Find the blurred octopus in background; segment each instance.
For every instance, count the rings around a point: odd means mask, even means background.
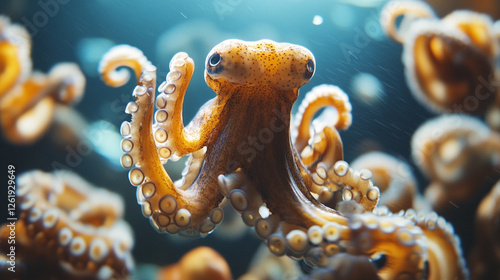
[[[86,80],[78,65],[74,63],[59,63],[52,67],[48,74],[32,71],[31,48],[31,39],[27,31],[22,26],[10,23],[9,18],[0,15],[0,122],[3,136],[12,143],[22,145],[31,144],[38,140],[48,129],[59,106],[69,106],[78,102],[83,96]]]
[[[67,171],[58,171],[50,173],[35,170],[22,174],[17,181],[17,191],[20,215],[16,225],[16,258],[17,268],[15,275],[19,279],[124,279],[130,275],[134,267],[134,263],[131,253],[134,242],[131,228],[122,218],[124,207],[121,197],[104,189],[92,186],[77,175]],[[3,226],[0,232],[0,249],[3,258],[9,251],[9,227]],[[8,260],[1,259],[0,264],[0,276],[9,278],[13,272],[6,270]]]

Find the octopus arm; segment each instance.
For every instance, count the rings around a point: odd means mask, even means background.
[[[53,67],[47,75],[39,73],[32,73],[30,77],[22,84],[16,86],[2,101],[0,105],[1,124],[6,136],[11,142],[19,144],[32,143],[41,137],[51,124],[54,115],[56,104],[68,105],[78,102],[83,95],[85,86],[85,77],[77,65],[72,63],[59,63]]]
[[[432,19],[437,17],[429,5],[423,1],[399,0],[395,0],[393,1],[389,1],[383,8],[381,12],[380,23],[385,33],[396,42],[403,43],[406,41],[406,37],[408,33],[408,29],[412,22],[418,19],[425,18]],[[398,29],[396,22],[399,17],[404,17]]]
[[[425,238],[421,229],[408,220],[403,217],[393,216],[376,216],[370,213],[351,216],[349,228],[352,230],[352,237],[351,250],[366,254],[372,254],[376,252],[386,256],[386,265],[380,269],[378,275],[383,279],[423,279],[425,266],[425,262],[427,255],[425,244]]]
[[[113,57],[113,53],[117,49],[112,49],[103,59],[101,66],[108,71],[114,71],[115,67],[134,65],[142,65],[141,71],[137,85],[133,93],[136,99],[127,105],[126,111],[132,115],[132,121],[123,123],[121,127],[121,133],[124,138],[122,142],[122,149],[125,153],[122,157],[122,165],[130,170],[129,179],[132,185],[137,186],[137,197],[144,216],[148,217],[156,230],[160,232],[179,233],[189,236],[197,236],[207,234],[213,230],[216,224],[221,223],[223,215],[221,210],[218,206],[224,197],[218,192],[217,180],[213,178],[200,178],[196,176],[203,163],[204,157],[203,145],[187,144],[192,143],[183,132],[181,138],[175,133],[167,133],[176,129],[184,130],[179,110],[174,109],[182,105],[182,101],[176,102],[176,92],[179,88],[184,93],[192,73],[193,67],[191,59],[183,53],[178,54],[171,60],[171,70],[167,76],[167,82],[158,88],[162,93],[156,98],[157,111],[154,116],[156,77],[156,70],[151,64],[139,62],[148,60],[139,54],[133,58],[136,62],[127,60],[121,65],[120,60],[139,53],[137,49],[133,48],[129,56],[120,53]],[[162,165],[175,151],[179,155],[179,150],[183,154],[187,152],[194,153],[190,160],[195,165],[186,172],[179,183],[174,183]],[[113,60],[112,67],[105,62]],[[173,88],[172,92],[168,92],[169,88]],[[137,71],[137,67],[132,70]]]
[[[32,62],[30,58],[31,39],[27,31],[19,25],[15,24],[11,24],[10,19],[4,16],[0,16],[0,69],[2,69],[0,76],[0,99],[4,97],[15,85],[24,81],[32,70]]]
[[[469,272],[466,266],[460,246],[460,239],[454,232],[453,226],[442,217],[441,217],[434,212],[426,213],[420,211],[416,212],[412,209],[408,209],[404,215],[408,219],[414,222],[422,231],[426,238],[426,242],[429,270],[428,275],[428,279],[469,279]]]
[[[321,109],[327,107],[333,108],[335,112],[327,118],[319,118],[314,131],[321,131],[324,127],[329,126],[344,130],[348,128],[352,122],[352,116],[351,112],[352,108],[347,95],[338,87],[331,85],[321,85],[314,88],[309,92],[306,95],[298,110],[296,118],[297,135],[295,141],[295,146],[299,152],[301,151],[306,147],[308,142],[311,137],[311,123],[313,120],[315,114]]]
[[[155,137],[158,147],[167,145],[171,151],[170,158],[174,161],[186,155],[199,150],[206,146],[212,133],[217,126],[218,120],[218,116],[222,108],[215,98],[207,102],[198,112],[191,122],[186,126],[184,126],[182,114],[184,99],[186,92],[194,70],[194,62],[186,53],[180,52],[173,57],[170,63],[170,71],[167,75],[166,80],[159,87],[160,94],[157,99],[157,106],[159,110],[156,114],[156,122],[154,129],[158,131]]]

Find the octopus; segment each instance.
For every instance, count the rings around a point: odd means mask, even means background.
[[[184,127],[182,116],[184,97],[194,70],[193,60],[184,52],[176,54],[170,62],[170,71],[158,88],[159,94],[155,99],[156,69],[138,49],[127,45],[113,47],[103,58],[99,67],[103,81],[110,86],[121,86],[128,81],[130,74],[118,67],[126,66],[132,69],[138,82],[132,94],[135,98],[125,109],[132,117],[132,122],[124,121],[121,127],[123,156],[121,160],[123,167],[129,169],[129,182],[136,187],[138,203],[156,231],[193,237],[206,236],[223,220],[222,208],[229,202],[240,214],[245,224],[254,228],[273,254],[302,258],[312,266],[327,266],[329,258],[341,252],[357,255],[371,256],[375,252],[386,255],[388,264],[377,272],[383,280],[406,276],[420,280],[425,273],[425,261],[431,262],[433,279],[452,278],[464,279],[467,273],[456,236],[451,225],[435,213],[427,214],[411,210],[394,215],[388,212],[372,214],[379,200],[379,189],[372,184],[370,170],[354,170],[343,160],[342,143],[338,130],[347,129],[351,124],[351,106],[346,94],[338,87],[331,85],[320,85],[307,93],[292,124],[291,112],[301,86],[309,82],[315,71],[315,59],[310,51],[300,46],[266,40],[247,42],[239,40],[226,40],[214,47],[208,54],[205,65],[205,81],[217,96],[203,105],[190,123]],[[162,165],[169,160],[175,160],[189,155],[182,179],[174,182]],[[358,211],[339,211],[320,202],[338,198],[343,202],[351,202]],[[330,108],[326,114],[335,118],[319,117],[317,122],[313,121],[315,113],[326,107]],[[447,268],[439,269],[444,262]]]
[[[16,223],[16,279],[123,279],[131,273],[134,267],[131,251],[133,246],[133,235],[130,227],[122,218],[124,208],[122,199],[116,194],[101,188],[94,187],[77,175],[66,171],[58,171],[50,173],[35,170],[21,174],[18,179],[16,192],[19,203],[19,217]],[[5,257],[9,252],[9,227],[4,225],[0,232],[0,250]],[[2,259],[0,275],[7,278],[12,277],[12,272],[7,270],[6,260]]]
[[[453,12],[441,19],[437,18],[432,8],[424,2],[418,1],[389,1],[381,12],[381,24],[388,36],[403,45],[403,52],[402,59],[405,69],[407,83],[415,98],[424,106],[432,111],[440,113],[461,113],[473,115],[480,115],[491,109],[491,105],[496,98],[498,89],[498,70],[496,64],[496,60],[498,56],[498,34],[494,22],[489,16],[475,12],[463,10]],[[395,21],[402,16],[401,23],[398,28]]]
[[[75,64],[66,62],[54,65],[47,74],[32,70],[32,62],[30,57],[31,47],[31,39],[25,28],[15,24],[11,24],[7,17],[0,16],[0,124],[5,138],[14,144],[32,144],[42,136],[49,128],[59,107],[72,105],[78,102],[82,97],[85,89],[86,79],[79,67]]]
[[[483,121],[467,115],[457,114],[448,114],[427,121],[418,128],[413,135],[411,144],[412,154],[415,163],[426,177],[431,181],[425,192],[425,197],[436,211],[441,212],[453,205],[458,206],[483,188],[489,185],[490,178],[498,177],[498,173],[500,153],[500,134],[490,129]]]

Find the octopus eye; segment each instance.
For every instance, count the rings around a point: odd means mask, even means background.
[[[214,53],[209,59],[209,64],[211,67],[215,67],[216,66],[221,62],[221,58],[220,54],[216,53]]]
[[[215,74],[219,73],[223,70],[223,66],[221,62],[222,60],[222,56],[218,53],[214,53],[208,57],[207,60],[206,64],[206,69],[209,74]]]
[[[307,62],[306,67],[306,72],[304,73],[304,77],[307,79],[311,78],[314,72],[315,68],[315,66],[313,60],[309,59]]]

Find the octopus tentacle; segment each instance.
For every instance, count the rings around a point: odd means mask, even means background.
[[[380,269],[378,275],[383,279],[411,279],[423,279],[425,271],[425,261],[427,257],[425,239],[422,230],[411,222],[403,217],[393,216],[376,216],[370,213],[366,213],[362,215],[355,215],[351,217],[349,226],[352,230],[352,242],[348,252],[354,253],[371,254],[376,252],[386,255],[386,265]]]
[[[311,146],[307,146],[302,152],[300,156],[302,163],[306,164],[308,169],[311,173],[312,183],[309,189],[310,191],[318,196],[318,200],[323,203],[330,200],[333,196],[333,192],[340,190],[339,186],[335,184],[329,184],[325,187],[325,181],[321,178],[324,175],[319,175],[318,172],[322,172],[332,167],[335,162],[343,159],[342,141],[338,132],[335,128],[329,127],[325,127],[322,132],[315,135]],[[317,168],[318,164],[321,168]]]
[[[338,87],[331,85],[321,85],[315,87],[309,92],[306,95],[299,108],[295,118],[295,125],[297,129],[297,135],[294,142],[296,149],[300,152],[306,147],[308,142],[311,137],[310,130],[314,115],[322,108],[329,107],[336,109],[336,115],[333,119],[329,119],[317,125],[321,128],[329,126],[344,130],[348,129],[352,122],[352,116],[351,112],[352,108],[347,95]],[[316,130],[320,131],[321,129]]]
[[[331,251],[332,246],[339,247],[338,243],[342,240],[349,240],[349,231],[347,227],[347,218],[334,214],[318,216],[318,213],[311,213],[311,218],[317,219],[312,227],[307,228],[299,225],[294,221],[297,217],[292,218],[294,213],[287,213],[290,219],[284,220],[282,211],[269,209],[262,196],[245,174],[240,171],[227,175],[219,175],[219,182],[221,191],[229,200],[233,206],[242,216],[243,221],[249,226],[254,227],[258,236],[266,241],[268,247],[273,254],[280,256],[285,254],[299,258],[308,255],[310,250],[314,247],[320,246],[323,251]],[[304,201],[297,204],[304,206],[308,204]],[[306,210],[301,207],[301,211]],[[312,247],[307,244],[311,243]]]
[[[183,189],[187,189],[195,180],[202,166],[202,164],[205,159],[206,147],[191,154],[185,164],[185,167],[181,174],[182,174],[182,178],[174,182],[177,188]]]
[[[491,103],[494,98],[494,94],[486,94],[480,81],[484,81],[490,86],[492,82],[494,69],[491,59],[480,51],[463,32],[456,28],[451,28],[436,21],[426,21],[412,26],[408,41],[403,48],[403,61],[405,65],[407,80],[410,88],[416,99],[431,110],[442,112],[466,110],[471,114],[477,114],[483,112]],[[467,102],[471,96],[475,96],[478,89],[483,89],[479,94],[478,105],[470,106]],[[457,65],[456,59],[458,53],[462,57],[461,63]]]
[[[130,74],[126,69],[116,70],[121,67],[128,67],[132,69],[138,82],[143,69],[152,67],[152,65],[140,50],[128,45],[117,45],[111,49],[103,56],[99,65],[99,72],[103,80],[108,86],[117,87],[125,85],[130,80]]]
[[[412,21],[423,18],[429,18],[427,19],[437,18],[431,7],[423,1],[401,0],[396,1],[391,1],[386,4],[381,12],[380,23],[382,28],[386,34],[394,40],[400,43],[404,43],[406,41],[405,36]],[[396,24],[397,18],[403,16],[403,20],[398,31]]]
[[[441,211],[450,205],[449,201],[460,202],[475,192],[480,187],[486,183],[488,176],[495,174],[499,164],[497,159],[500,158],[500,135],[496,132],[490,130],[487,125],[478,119],[466,115],[454,114],[449,114],[427,121],[413,134],[411,146],[414,161],[420,169],[432,182],[426,190],[425,195],[436,211]],[[475,158],[474,163],[469,162],[469,158]]]
[[[27,31],[22,27],[15,24],[11,24],[9,18],[0,15],[0,99],[7,93],[17,84],[22,83],[28,76],[32,68],[32,62],[30,58],[31,40]]]
[[[34,73],[22,84],[17,86],[7,95],[2,100],[0,106],[1,124],[7,138],[14,143],[32,143],[42,135],[50,125],[55,111],[55,106],[59,104],[68,105],[78,102],[83,95],[85,84],[85,77],[77,65],[72,63],[59,63],[54,66],[47,75],[39,73]]]
[[[340,135],[337,130],[331,127],[324,127],[322,131],[314,134],[311,145],[307,146],[301,151],[300,156],[303,163],[307,166],[310,171],[314,171],[320,160],[326,164],[330,163],[332,165],[336,162],[343,159],[343,150],[342,141]]]
[[[206,235],[212,231],[222,220],[223,215],[219,205],[224,197],[218,191],[217,181],[213,178],[201,178],[197,176],[193,183],[193,175],[189,172],[183,176],[183,181],[192,182],[191,186],[184,183],[182,187],[178,189],[163,167],[162,160],[167,158],[170,151],[167,147],[161,146],[157,147],[158,129],[153,130],[153,116],[156,81],[156,67],[145,65],[133,94],[136,100],[127,105],[126,112],[132,114],[132,122],[124,122],[121,127],[121,133],[124,138],[122,142],[122,149],[125,153],[122,157],[122,165],[129,170],[129,179],[132,185],[137,186],[137,196],[144,216],[149,218],[155,229],[160,232],[179,233],[190,236]],[[128,60],[125,65],[119,63],[123,53],[123,49],[116,53],[112,48],[103,61],[101,69],[105,69],[104,76],[108,75],[110,71],[114,71],[117,67],[130,65]],[[167,83],[186,78],[181,75],[186,72],[182,68],[188,64],[172,63],[171,73],[177,73],[167,75]],[[105,61],[112,61],[112,67],[107,65]],[[179,55],[174,58],[174,62],[179,59]],[[141,65],[138,61],[131,65]],[[203,160],[195,159],[198,164]],[[148,59],[138,58],[143,62]],[[202,152],[194,156],[202,156]],[[157,105],[162,102],[157,100]],[[197,182],[204,179],[203,183]]]
[[[394,39],[403,44],[403,60],[407,82],[414,97],[430,110],[441,113],[448,112],[458,112],[476,115],[484,113],[494,100],[498,90],[495,84],[496,59],[499,49],[495,33],[495,28],[491,18],[486,15],[467,11],[456,11],[441,19],[431,16],[405,22],[406,17],[416,14],[433,14],[432,9],[423,2],[417,1],[392,1],[385,6],[381,14],[381,23],[389,34],[393,33],[395,19],[399,16],[405,16],[403,21],[405,37],[391,35]],[[410,6],[425,6],[420,8]],[[398,6],[406,7],[401,10]]]
[[[2,128],[7,139],[16,144],[29,144],[35,142],[48,128],[53,118],[56,106],[60,104],[65,105],[73,104],[79,101],[83,95],[85,84],[85,77],[76,64],[66,63],[61,63],[54,66],[47,75],[32,71],[32,62],[30,57],[31,47],[31,39],[26,29],[19,25],[11,24],[7,17],[0,16],[0,116]]]
[[[301,162],[306,165],[308,170],[312,173],[313,182],[309,188],[311,192],[316,194],[320,202],[325,202],[331,199],[333,192],[338,189],[330,185],[330,188],[325,187],[320,176],[316,173],[318,164],[322,164],[324,170],[331,168],[336,161],[343,160],[343,152],[342,141],[337,129],[347,130],[352,122],[352,116],[351,112],[352,108],[347,95],[340,88],[330,85],[321,85],[315,87],[307,93],[298,110],[295,119],[297,133],[294,144],[300,155]],[[313,120],[314,115],[322,108],[326,109],[320,116]],[[313,138],[311,136],[311,130],[315,130]]]
[[[454,279],[469,279],[469,273],[465,263],[460,245],[460,240],[458,236],[454,234],[453,226],[442,217],[438,216],[435,212],[426,213],[422,212],[417,212],[412,209],[408,209],[404,214],[406,218],[414,222],[417,226],[421,228],[426,238],[427,250],[429,269],[428,279],[443,279],[447,278]]]
[[[343,161],[337,161],[332,168],[330,168],[322,163],[318,164],[317,170],[316,174],[319,176],[314,178],[314,183],[320,185],[328,187],[332,192],[342,190],[342,197],[344,201],[354,200],[363,207],[365,211],[372,212],[378,203],[380,195],[380,190],[371,182],[372,174],[368,169],[364,169],[356,171],[351,168],[347,162]]]
[[[184,97],[194,70],[194,62],[185,52],[175,54],[170,63],[170,71],[167,75],[166,80],[158,88],[160,94],[157,98],[156,104],[158,108],[155,116],[156,122],[153,128],[155,131],[155,139],[158,147],[168,147],[170,154],[168,158],[176,160],[187,154],[192,153],[202,148],[206,145],[212,130],[208,128],[215,126],[217,119],[211,116],[217,109],[211,102],[207,103],[197,114],[188,126],[184,127],[182,117],[182,112]]]
[[[56,278],[88,279],[89,277],[99,279],[114,279],[128,275],[133,269],[133,260],[130,252],[133,246],[132,232],[128,224],[121,220],[123,212],[123,202],[119,196],[106,190],[95,188],[76,175],[68,172],[55,172],[51,174],[38,171],[32,171],[19,176],[17,193],[20,203],[19,227],[15,228],[20,237],[16,241],[17,250],[16,254],[19,260],[25,263],[27,270],[26,275],[36,274],[42,259],[44,270],[54,274],[51,278],[59,274]],[[0,240],[9,235],[0,234]]]
[[[411,208],[416,208],[414,204],[418,196],[417,189],[417,183],[408,164],[390,155],[380,152],[369,152],[358,157],[350,164],[354,170],[366,169],[370,170],[373,176],[371,180],[377,185],[381,192],[379,204],[387,207],[390,211],[394,213]]]
[[[452,27],[457,28],[462,32],[467,35],[471,42],[473,44],[485,55],[493,60],[498,54],[498,45],[495,41],[494,23],[490,16],[472,11],[459,10],[451,13],[444,17],[441,22],[445,25],[448,25]]]

